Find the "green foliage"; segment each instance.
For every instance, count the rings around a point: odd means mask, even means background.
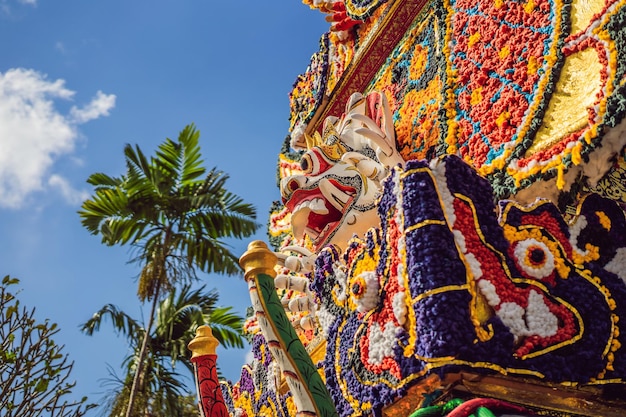
[[[258,227],[255,208],[224,188],[228,176],[214,168],[208,172],[203,166],[199,143],[199,133],[192,124],[180,131],[177,142],[168,138],[158,147],[155,156],[147,157],[138,146],[125,145],[126,173],[119,177],[113,177],[103,173],[95,173],[86,180],[94,187],[94,194],[83,203],[79,212],[82,224],[91,234],[100,235],[105,245],[132,245],[136,256],[130,260],[141,264],[137,294],[141,301],[152,300],[152,307],[145,330],[136,332],[142,339],[138,354],[132,362],[134,377],[128,400],[127,417],[133,415],[135,398],[150,376],[144,369],[152,359],[158,359],[150,348],[155,345],[149,343],[156,306],[162,295],[170,292],[181,283],[187,284],[196,277],[196,270],[234,275],[241,272],[237,259],[223,239],[250,237]],[[114,317],[121,331],[129,335],[134,324],[127,316],[120,316],[114,306],[108,305],[100,313]],[[229,333],[225,332],[225,341],[234,340]],[[95,331],[99,321],[95,320],[92,324]]]
[[[181,364],[193,373],[193,366],[189,359],[190,354],[187,345],[195,335],[196,328],[205,324],[210,324],[214,335],[224,347],[243,347],[242,327],[243,318],[234,313],[231,307],[221,307],[217,305],[219,298],[216,291],[206,291],[204,286],[198,289],[192,289],[189,285],[185,285],[179,290],[175,289],[157,304],[155,325],[149,335],[145,365],[145,372],[134,410],[148,409],[154,415],[185,416],[184,388],[180,382],[185,377],[175,371],[175,365]],[[104,306],[82,325],[81,330],[89,335],[99,330],[102,323],[108,319],[117,333],[125,337],[132,349],[132,353],[124,360],[126,375],[124,379],[114,378],[114,387],[108,401],[103,404],[110,416],[121,416],[128,403],[131,382],[142,339],[145,332],[143,325],[113,305],[109,304]],[[167,410],[168,414],[159,414]]]
[[[214,168],[208,171],[203,167],[199,143],[199,133],[193,125],[188,125],[180,133],[177,142],[167,138],[158,148],[155,156],[148,158],[138,146],[125,145],[124,152],[126,163],[126,173],[118,178],[102,173],[95,173],[86,180],[95,187],[93,196],[84,202],[79,213],[83,225],[90,233],[101,236],[102,242],[108,245],[133,245],[137,255],[132,259],[142,265],[139,292],[141,300],[153,297],[156,288],[162,286],[168,289],[177,282],[195,276],[195,269],[232,275],[240,273],[237,258],[222,240],[226,238],[243,238],[251,236],[258,227],[255,208],[224,188],[228,175]]]
[[[59,331],[57,325],[46,320],[42,323],[37,322],[34,317],[35,310],[21,306],[15,294],[11,292],[11,287],[19,283],[18,279],[5,276],[0,287],[0,407],[3,417],[35,417],[43,415],[54,417],[76,417],[83,416],[87,410],[94,406],[86,404],[86,397],[79,401],[66,400],[75,384],[68,381],[73,365],[62,351],[64,346],[57,345],[53,338]]]
[[[149,414],[138,412],[133,413],[131,417],[144,417],[148,415],[151,417],[198,417],[199,414],[196,396],[182,392],[173,397],[174,390],[170,390],[169,396],[166,392],[160,392],[157,398],[148,398],[144,393],[140,393],[137,400],[138,409],[147,409]],[[111,384],[117,388],[110,393],[121,392],[121,395],[112,395],[108,397],[108,409],[110,410],[107,415],[111,417],[124,417],[128,402],[131,381],[124,381],[116,379],[111,381]],[[176,381],[178,377],[174,374],[175,378],[164,376],[164,380]]]

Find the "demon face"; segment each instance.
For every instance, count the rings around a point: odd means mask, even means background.
[[[381,190],[381,180],[387,175],[389,166],[404,163],[396,150],[391,116],[385,96],[378,93],[372,93],[366,97],[355,92],[346,107],[346,113],[339,119],[330,117],[325,121],[322,136],[317,133],[312,137],[307,137],[307,150],[300,160],[302,174],[282,178],[281,187],[283,202],[292,215],[291,219],[292,231],[296,239],[301,240],[307,235],[316,251],[328,244],[335,244],[344,249],[348,240],[355,234],[361,234],[380,223],[376,210],[376,203]]]

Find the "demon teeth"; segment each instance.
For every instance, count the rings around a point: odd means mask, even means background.
[[[305,233],[306,223],[308,223],[308,217],[311,212],[321,215],[329,214],[329,211],[325,204],[324,198],[316,198],[315,199],[304,201],[296,206],[292,214],[292,229],[295,239],[301,239]]]
[[[292,214],[292,231],[295,238],[299,240],[303,238],[305,230],[306,225],[310,211],[308,208],[303,210],[295,210]]]
[[[322,179],[319,183],[319,188],[322,193],[328,202],[339,211],[343,212],[351,197],[350,195],[342,191],[333,185],[330,181],[326,179]]]
[[[316,199],[310,201],[309,203],[309,207],[314,213],[324,215],[329,213],[329,211],[325,204],[324,200],[320,198],[316,198]]]

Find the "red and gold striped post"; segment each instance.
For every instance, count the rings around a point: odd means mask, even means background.
[[[188,344],[188,348],[192,351],[192,356],[191,361],[194,365],[196,384],[196,389],[198,394],[200,411],[202,417],[229,417],[229,415],[220,387],[217,375],[216,361],[217,357],[216,352],[216,348],[219,343],[213,335],[210,326],[200,326],[197,330],[196,335],[192,341]]]

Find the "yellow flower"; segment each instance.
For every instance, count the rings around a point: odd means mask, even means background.
[[[473,47],[481,38],[481,36],[479,32],[476,32],[470,36],[468,40],[468,47]]]

